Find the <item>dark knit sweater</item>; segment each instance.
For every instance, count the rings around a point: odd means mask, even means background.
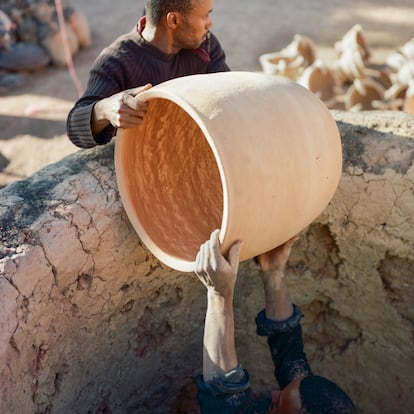
[[[108,47],[103,50],[93,65],[85,93],[76,103],[70,112],[67,119],[67,134],[71,141],[78,147],[87,148],[108,143],[115,134],[115,128],[109,125],[97,137],[93,137],[91,129],[91,117],[94,105],[98,101],[121,91],[151,83],[153,86],[170,79],[189,75],[225,71],[229,70],[225,60],[225,55],[216,37],[211,32],[199,49],[191,50],[182,50],[176,54],[166,54],[148,43],[138,32],[136,27],[132,31],[120,37]]]

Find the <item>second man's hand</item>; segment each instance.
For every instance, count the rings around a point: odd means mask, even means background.
[[[210,239],[205,242],[201,247],[196,257],[195,266],[195,273],[200,280],[210,291],[218,294],[224,296],[232,294],[237,277],[237,273],[239,265],[239,258],[242,242],[238,241],[232,245],[226,258],[221,254],[219,238],[219,230],[214,230],[211,234]]]
[[[284,320],[290,317],[293,312],[293,307],[288,288],[285,281],[285,268],[293,246],[299,237],[295,236],[283,244],[268,252],[258,256],[257,261],[261,268],[261,272],[263,281],[265,297],[265,313],[267,318],[273,320]]]

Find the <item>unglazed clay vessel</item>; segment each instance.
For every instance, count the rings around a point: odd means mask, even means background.
[[[406,95],[403,110],[406,112],[414,114],[414,79],[410,84],[406,92]]]
[[[318,96],[325,104],[328,108],[332,108],[336,103],[336,96],[339,92],[339,88],[334,71],[333,71],[320,60],[317,60],[304,71],[298,83],[305,87]]]
[[[361,50],[363,49],[348,49],[343,52],[335,63],[335,69],[336,69],[338,78],[344,83],[347,82],[351,82],[355,79],[362,78],[364,77],[368,62],[362,57]]]
[[[341,175],[342,163],[341,141],[336,123],[326,106],[307,89],[288,79],[258,73],[238,72],[226,72],[203,75],[194,75],[167,81],[143,93],[140,97],[149,102],[149,109],[142,125],[135,128],[118,131],[115,149],[115,163],[117,180],[122,201],[132,224],[142,241],[159,260],[170,267],[182,271],[193,271],[195,258],[201,244],[208,239],[213,229],[219,228],[222,251],[226,255],[230,246],[238,239],[244,240],[240,260],[246,260],[278,246],[308,226],[325,208],[335,193]]]
[[[292,80],[296,79],[300,74],[303,70],[304,66],[304,60],[303,56],[286,56],[279,52],[261,55],[259,58],[264,73],[267,74],[279,76],[283,76]]]
[[[310,66],[316,60],[316,49],[313,42],[310,38],[296,34],[292,42],[288,46],[277,52],[263,54],[259,57],[259,61],[265,74],[268,74],[287,77],[288,78],[294,80],[302,73],[304,69]]]
[[[352,85],[348,89],[345,95],[344,101],[346,109],[351,111],[366,110],[376,109],[375,104],[376,102],[380,102],[384,100],[384,96],[385,90],[383,86],[379,83],[369,78],[363,79],[355,79]]]
[[[368,65],[370,54],[363,32],[361,25],[357,24],[350,29],[343,37],[340,41],[336,42],[334,46],[339,55],[336,63],[337,77],[344,82],[351,82],[355,79],[364,77],[364,73]]]
[[[371,54],[364,36],[362,27],[360,24],[356,24],[346,33],[340,41],[336,42],[334,46],[337,51],[341,54],[347,51],[352,50],[359,50],[362,60],[368,60]]]

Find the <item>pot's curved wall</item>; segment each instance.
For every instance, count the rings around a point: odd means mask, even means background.
[[[309,225],[325,208],[333,197],[341,176],[342,159],[340,135],[335,121],[324,104],[307,89],[285,78],[249,72],[231,72],[201,74],[172,79],[144,92],[141,98],[149,103],[148,117],[137,127],[118,131],[115,152],[115,166],[119,191],[126,211],[141,240],[158,259],[171,268],[182,271],[192,271],[199,247],[210,235],[211,229],[220,228],[221,249],[225,253],[238,238],[244,241],[240,256],[242,260],[250,259],[281,244]],[[274,224],[278,221],[285,223],[282,228]]]
[[[80,152],[0,191],[0,217],[2,237],[0,252],[0,412],[5,413],[58,413],[63,412],[164,413],[174,409],[179,392],[201,368],[202,352],[201,346],[205,301],[203,288],[192,274],[183,274],[164,267],[142,247],[123,210],[115,182],[112,144],[101,148]],[[289,281],[294,299],[305,313],[304,326],[306,348],[314,371],[334,379],[351,394],[364,413],[381,412],[388,414],[411,411],[414,403],[412,390],[413,338],[414,193],[414,121],[408,114],[375,112],[355,114],[336,112],[335,116],[343,138],[344,168],[339,188],[331,204],[300,238],[291,257]],[[249,369],[256,389],[274,386],[266,342],[254,334],[254,315],[263,307],[263,295],[256,269],[250,261],[241,265],[236,302],[237,343],[240,361]]]

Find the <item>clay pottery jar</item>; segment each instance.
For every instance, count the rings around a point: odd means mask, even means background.
[[[355,79],[364,77],[368,62],[363,56],[362,49],[358,48],[351,48],[344,51],[337,60],[334,65],[339,80],[343,83],[349,82],[353,82]]]
[[[384,101],[384,96],[385,90],[383,86],[379,83],[369,78],[364,79],[355,79],[352,85],[348,89],[345,95],[344,101],[346,109],[354,111],[363,110],[368,110],[377,109],[375,106],[375,102]]]
[[[371,54],[368,47],[364,36],[362,27],[360,24],[356,24],[345,34],[341,40],[335,43],[334,47],[340,55],[350,50],[359,50],[359,52],[363,61],[368,60]]]
[[[334,46],[338,53],[338,58],[335,65],[338,77],[342,83],[351,82],[355,79],[364,77],[364,73],[367,66],[368,66],[370,54],[363,32],[361,25],[357,24],[352,27],[343,37],[341,40],[336,42]]]
[[[414,79],[410,84],[406,92],[406,94],[403,109],[406,112],[414,114]]]
[[[141,98],[149,103],[148,111],[142,124],[135,128],[118,130],[115,147],[115,166],[117,181],[122,201],[129,219],[142,241],[161,262],[179,271],[193,271],[195,258],[201,244],[207,240],[214,229],[219,228],[222,253],[227,254],[229,247],[237,240],[243,240],[240,260],[246,260],[280,245],[309,225],[325,208],[335,193],[341,175],[342,165],[341,141],[336,123],[326,106],[312,93],[295,82],[279,77],[249,72],[225,72],[220,73],[186,76],[162,83],[142,93]]]
[[[384,94],[385,99],[404,99],[407,91],[408,89],[408,85],[404,84],[400,84],[396,83],[386,90]]]
[[[337,101],[336,95],[341,92],[337,84],[337,80],[333,71],[320,60],[316,60],[310,67],[306,68],[298,82],[300,84],[305,87],[318,96],[318,98],[322,100],[328,108],[334,107]]]
[[[384,100],[373,100],[372,105],[373,109],[382,110],[391,110],[398,111],[403,109],[405,98],[406,92],[408,88],[408,85],[401,85],[397,83],[385,90],[384,95]]]
[[[405,62],[405,64],[400,67],[396,76],[396,81],[400,83],[400,84],[404,84],[409,85],[412,80],[413,82],[414,78],[414,60],[410,60]]]
[[[289,79],[293,80],[297,79],[303,70],[304,66],[304,60],[303,56],[286,56],[279,52],[264,54],[259,57],[259,61],[265,74],[280,76],[283,76]]]
[[[409,60],[413,60],[414,62],[414,38],[413,38],[407,42],[401,47],[401,51]]]
[[[68,21],[71,28],[77,37],[79,42],[80,47],[86,48],[91,46],[91,35],[89,25],[86,16],[80,12],[75,10],[71,10],[68,17]]]
[[[278,52],[268,53],[259,56],[259,61],[265,74],[268,74],[286,77],[295,81],[300,76],[304,69],[310,66],[316,60],[316,50],[314,42],[309,38],[296,33],[292,42],[287,46]]]
[[[299,34],[295,34],[292,42],[283,49],[281,50],[281,54],[285,56],[295,57],[296,56],[302,56],[304,63],[304,67],[307,67],[314,63],[316,59],[316,48],[314,42],[310,38],[303,36]]]
[[[66,60],[65,47],[63,40],[62,35],[60,31],[55,31],[47,28],[46,33],[41,42],[42,45],[46,50],[51,58],[52,62],[57,66],[61,67],[65,67],[67,64]],[[66,25],[66,32],[69,50],[72,57],[74,55],[78,52],[80,44],[78,38],[69,25]]]
[[[402,67],[407,61],[407,57],[402,54],[398,52],[394,52],[389,54],[386,58],[386,62],[389,67],[395,72],[397,72],[401,66]]]

